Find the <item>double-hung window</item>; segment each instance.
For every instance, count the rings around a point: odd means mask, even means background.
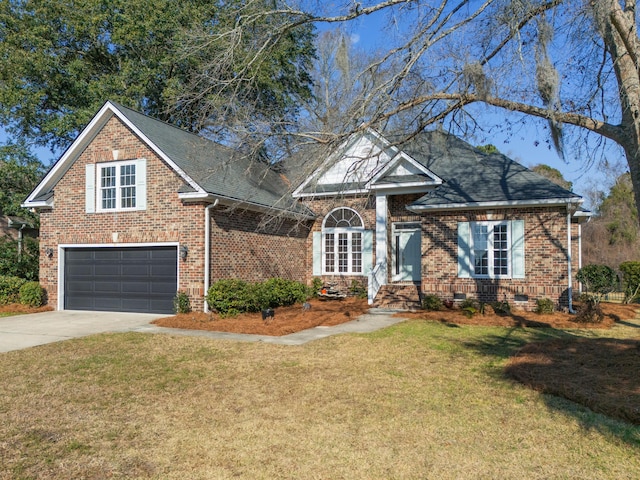
[[[134,210],[146,210],[146,163],[145,159],[92,164],[86,164],[86,213]]]
[[[340,208],[332,211],[325,218],[322,231],[323,273],[330,274],[352,274],[359,275],[363,273],[363,242],[364,226],[361,218],[355,211],[349,208]]]
[[[500,277],[509,276],[510,270],[510,244],[508,223],[504,222],[500,223],[472,223],[472,257],[474,272],[475,276]]]
[[[525,259],[524,254],[524,222],[520,219],[510,221],[496,221],[464,222],[458,223],[458,276],[463,277],[486,278],[524,278]]]
[[[136,209],[136,163],[119,163],[117,164],[102,164],[98,165],[99,171],[99,210]]]

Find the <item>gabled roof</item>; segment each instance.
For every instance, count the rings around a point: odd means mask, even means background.
[[[478,150],[455,136],[439,131],[423,132],[403,145],[402,149],[446,181],[441,186],[429,192],[407,208],[415,211],[431,209],[481,207],[507,205],[527,205],[581,203],[582,199],[579,195],[563,188],[502,154],[487,154]]]
[[[261,210],[277,210],[304,216],[314,216],[310,210],[294,201],[289,193],[286,181],[266,164],[256,162],[232,149],[147,116],[108,100],[101,109],[26,200],[24,207],[43,207],[52,205],[51,195],[56,184],[86,147],[114,115],[125,124],[181,177],[185,181],[178,193],[184,201],[212,200],[217,198],[223,201]]]
[[[370,129],[360,134],[352,136],[331,154],[294,192],[294,197],[339,195],[364,193],[374,190],[392,190],[396,192],[423,191],[427,187],[440,184],[442,181],[435,174],[392,144],[378,133]]]
[[[439,131],[422,132],[408,141],[391,136],[386,139],[374,132],[368,131],[353,137],[343,145],[294,192],[294,196],[300,197],[325,196],[335,194],[363,194],[374,191],[382,191],[390,194],[411,192],[425,194],[407,208],[413,211],[444,209],[484,208],[492,206],[582,203],[582,197],[561,187],[501,154],[486,154],[455,136]],[[345,182],[339,183],[340,173]]]

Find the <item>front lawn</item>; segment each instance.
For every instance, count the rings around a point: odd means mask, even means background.
[[[277,478],[405,478],[474,479],[573,478],[577,479],[640,478],[640,427],[607,417],[566,400],[536,392],[506,378],[503,372],[510,356],[527,343],[566,338],[603,338],[614,335],[616,330],[562,330],[468,326],[415,319],[371,334],[334,336],[298,347],[212,340],[204,338],[130,333],[99,335],[0,355],[0,465],[0,479],[115,478],[199,479],[224,478],[270,479]]]

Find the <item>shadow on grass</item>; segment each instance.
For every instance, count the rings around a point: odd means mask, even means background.
[[[565,331],[552,329],[526,330],[516,327],[503,330],[505,334],[493,334],[474,341],[462,341],[463,346],[486,356],[508,360],[506,367],[502,367],[498,375],[515,380],[537,391],[546,394],[544,398],[548,407],[577,419],[585,429],[594,429],[611,434],[634,446],[640,446],[640,346],[640,340],[601,338],[584,338]],[[588,408],[582,409],[571,401]]]

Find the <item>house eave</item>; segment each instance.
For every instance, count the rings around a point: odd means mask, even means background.
[[[347,195],[356,195],[367,194],[371,192],[367,189],[353,189],[351,190],[330,191],[326,192],[316,192],[294,193],[293,196],[295,198],[324,197],[340,195],[342,196]]]
[[[192,192],[179,193],[179,198],[185,202],[203,202],[212,204],[217,201],[222,205],[264,213],[275,215],[283,215],[290,218],[298,220],[314,220],[317,216],[292,211],[287,209],[265,205],[249,201],[220,195],[215,195],[210,193]]]
[[[406,209],[412,212],[418,213],[427,211],[430,212],[450,210],[475,210],[491,208],[506,207],[510,208],[519,207],[563,206],[566,205],[577,205],[581,204],[583,200],[579,197],[573,198],[563,198],[539,200],[519,200],[509,201],[487,202],[474,202],[430,205],[407,205]]]

